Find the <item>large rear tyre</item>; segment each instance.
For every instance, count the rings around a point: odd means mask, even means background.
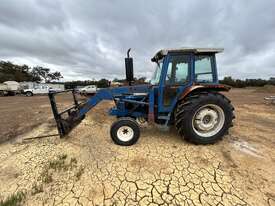
[[[138,140],[140,136],[140,129],[138,124],[134,119],[130,118],[119,118],[117,121],[112,124],[110,132],[111,137],[115,144],[121,145],[124,146],[129,146],[135,144]]]
[[[192,142],[196,144],[211,144],[216,142],[221,139],[224,135],[228,133],[228,129],[232,126],[232,120],[235,118],[233,113],[234,109],[229,100],[222,94],[213,92],[209,93],[201,93],[191,96],[190,96],[183,101],[178,104],[175,114],[175,121],[176,127],[180,135],[184,137],[188,141]]]

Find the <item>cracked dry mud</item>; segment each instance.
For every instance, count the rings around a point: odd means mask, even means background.
[[[249,90],[233,90],[230,97],[236,108],[236,117],[235,126],[223,140],[213,145],[204,146],[192,145],[182,140],[173,129],[169,132],[160,131],[156,128],[151,126],[144,127],[139,141],[136,145],[129,147],[122,147],[113,144],[109,136],[110,125],[114,119],[105,114],[111,103],[104,102],[91,112],[83,122],[65,139],[54,137],[22,142],[22,138],[57,132],[50,123],[45,123],[18,138],[16,142],[0,144],[0,201],[19,191],[23,191],[27,195],[21,204],[30,205],[222,205],[275,205],[275,158],[274,145],[275,107],[264,104],[258,95]],[[58,165],[58,170],[55,164],[61,156],[65,156],[65,161]],[[248,98],[243,100],[240,96],[244,92],[249,92]],[[75,160],[74,165],[70,166],[71,159]]]

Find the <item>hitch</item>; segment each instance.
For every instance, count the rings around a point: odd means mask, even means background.
[[[64,137],[66,135],[76,126],[85,118],[85,115],[80,116],[79,111],[83,105],[83,103],[79,103],[75,95],[75,90],[65,90],[67,91],[57,92],[49,92],[49,94],[48,94],[51,106],[55,121],[56,121],[58,131],[60,138]],[[63,111],[59,112],[56,103],[55,95],[57,94],[64,93],[69,93],[67,92],[72,92],[74,103],[74,104],[67,109]]]

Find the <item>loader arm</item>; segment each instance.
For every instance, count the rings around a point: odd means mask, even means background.
[[[138,86],[124,87],[120,87],[109,89],[103,89],[99,90],[95,95],[91,97],[85,102],[79,103],[77,99],[75,94],[76,94],[75,90],[66,90],[65,92],[72,92],[74,103],[71,107],[59,113],[56,103],[55,96],[57,94],[64,93],[64,92],[50,92],[49,97],[55,121],[56,121],[57,127],[60,137],[64,137],[66,135],[85,118],[85,114],[88,112],[99,103],[104,100],[114,100],[118,96],[144,92],[148,92],[149,88],[149,85],[140,85]]]

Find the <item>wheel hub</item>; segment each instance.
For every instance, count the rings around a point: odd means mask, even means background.
[[[205,131],[209,130],[213,128],[217,122],[218,116],[217,112],[211,109],[205,108],[206,109],[202,109],[197,115],[196,119],[196,123],[199,129]]]
[[[120,127],[117,131],[117,137],[122,141],[126,141],[124,142],[131,140],[133,138],[134,134],[134,132],[132,128],[128,126],[124,126]]]
[[[198,135],[206,137],[211,136],[212,136],[218,133],[222,127],[224,123],[225,119],[223,110],[218,106],[216,105],[206,105],[202,107],[198,109],[198,110],[194,116],[193,121],[193,128]]]

